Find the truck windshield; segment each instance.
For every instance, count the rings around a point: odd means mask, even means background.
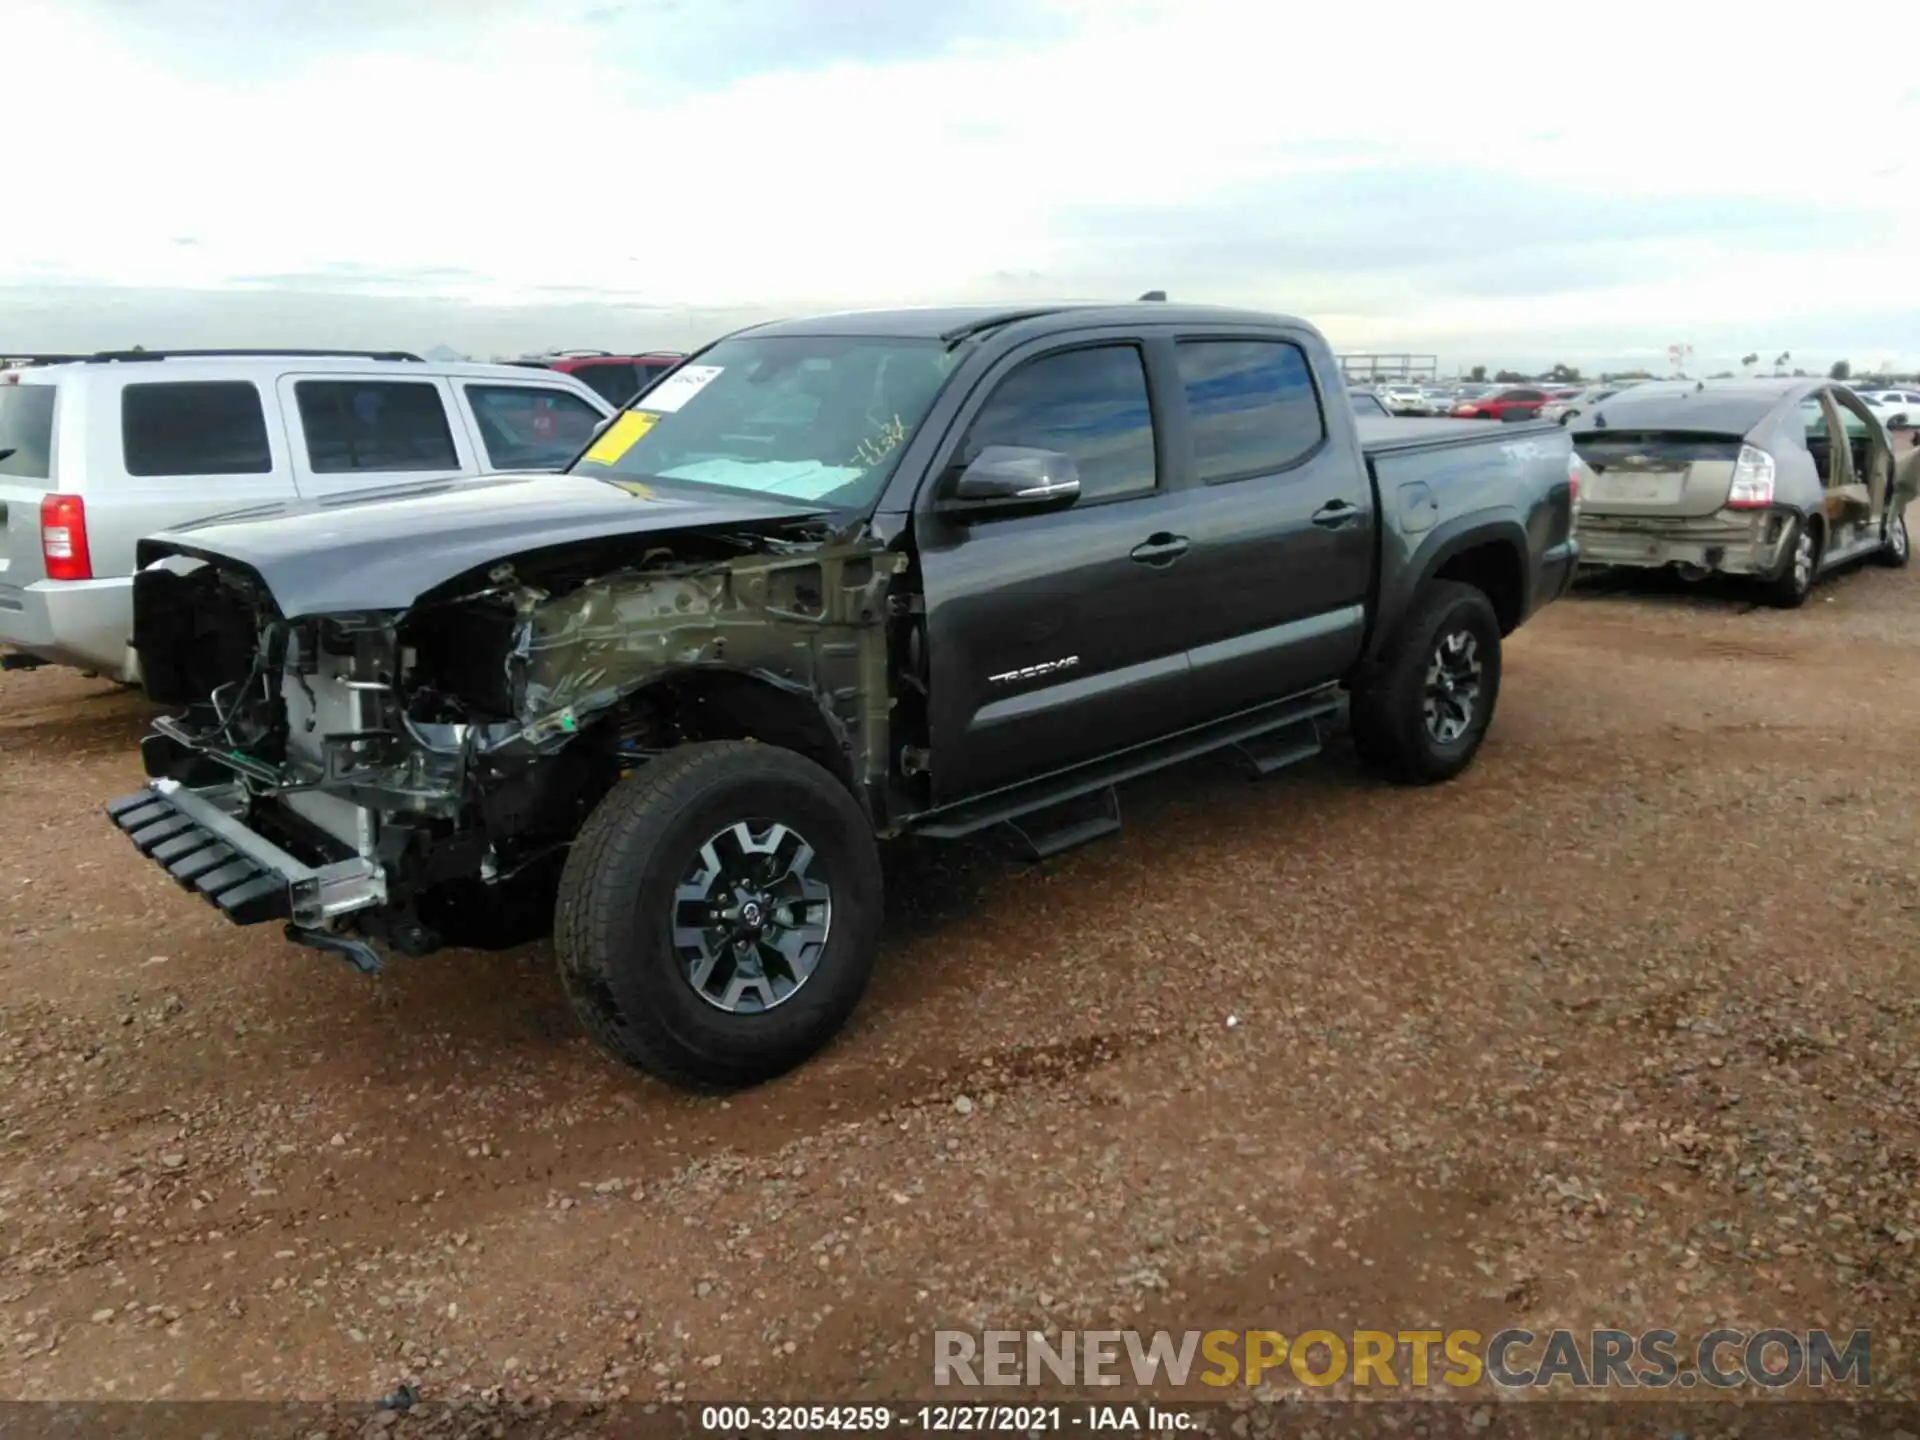
[[[619,415],[572,468],[574,473],[619,483],[667,482],[720,488],[857,510],[874,501],[949,373],[954,358],[940,342],[886,337],[747,336],[721,341],[659,382]]]

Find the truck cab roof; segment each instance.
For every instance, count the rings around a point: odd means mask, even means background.
[[[953,343],[976,335],[1017,325],[1039,334],[1055,330],[1131,324],[1240,323],[1269,329],[1275,325],[1306,325],[1291,317],[1237,308],[1153,301],[1115,302],[1068,302],[1022,306],[949,306],[853,311],[768,322],[748,328],[747,333],[763,336],[838,335],[937,340]]]

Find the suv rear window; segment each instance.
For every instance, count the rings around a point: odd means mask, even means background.
[[[439,387],[431,383],[357,380],[328,381],[306,380],[295,383],[295,395],[313,473],[320,474],[371,471],[451,471],[460,468]]]
[[[272,461],[260,391],[248,381],[202,381],[198,382],[146,382],[127,385],[122,393],[122,436],[126,470],[129,475],[161,477],[271,473]]]
[[[25,478],[45,480],[51,477],[50,459],[56,386],[49,384],[24,385],[13,383],[0,385],[0,474]]]

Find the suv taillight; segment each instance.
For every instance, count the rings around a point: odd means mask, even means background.
[[[1743,445],[1737,456],[1725,508],[1736,509],[1761,509],[1770,507],[1774,501],[1776,469],[1773,458],[1767,453],[1751,445]]]
[[[84,505],[81,496],[52,493],[43,496],[40,509],[41,537],[46,578],[57,581],[91,580],[92,574]]]

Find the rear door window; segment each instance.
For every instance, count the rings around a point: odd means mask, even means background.
[[[273,470],[263,403],[259,388],[250,381],[134,382],[123,387],[121,405],[122,437],[126,473],[133,476],[152,477],[263,474]]]
[[[1313,454],[1326,439],[1325,420],[1304,350],[1283,340],[1184,340],[1176,346],[1177,365],[1185,393],[1197,476],[1204,483],[1220,483],[1283,470]],[[1405,397],[1406,391],[1390,391],[1395,400]]]
[[[459,470],[460,466],[439,387],[430,382],[346,379],[298,381],[294,392],[314,474]]]
[[[642,391],[668,372],[678,362],[673,360],[636,361],[636,368],[638,375],[638,389]]]
[[[547,387],[470,383],[465,388],[490,468],[497,470],[559,470],[586,447],[602,417],[599,411],[578,395]]]
[[[0,475],[41,480],[51,479],[51,455],[56,387],[52,384],[16,384],[0,384]]]
[[[639,387],[640,379],[631,362],[593,362],[577,367],[572,375],[587,385],[614,406],[624,406],[633,396]]]
[[[1019,446],[1052,450],[1072,456],[1078,468],[1082,504],[1152,493],[1158,482],[1153,420],[1141,350],[1133,344],[1109,344],[1055,353],[1025,363],[1007,375],[973,421],[961,453],[970,459],[988,446]]]

